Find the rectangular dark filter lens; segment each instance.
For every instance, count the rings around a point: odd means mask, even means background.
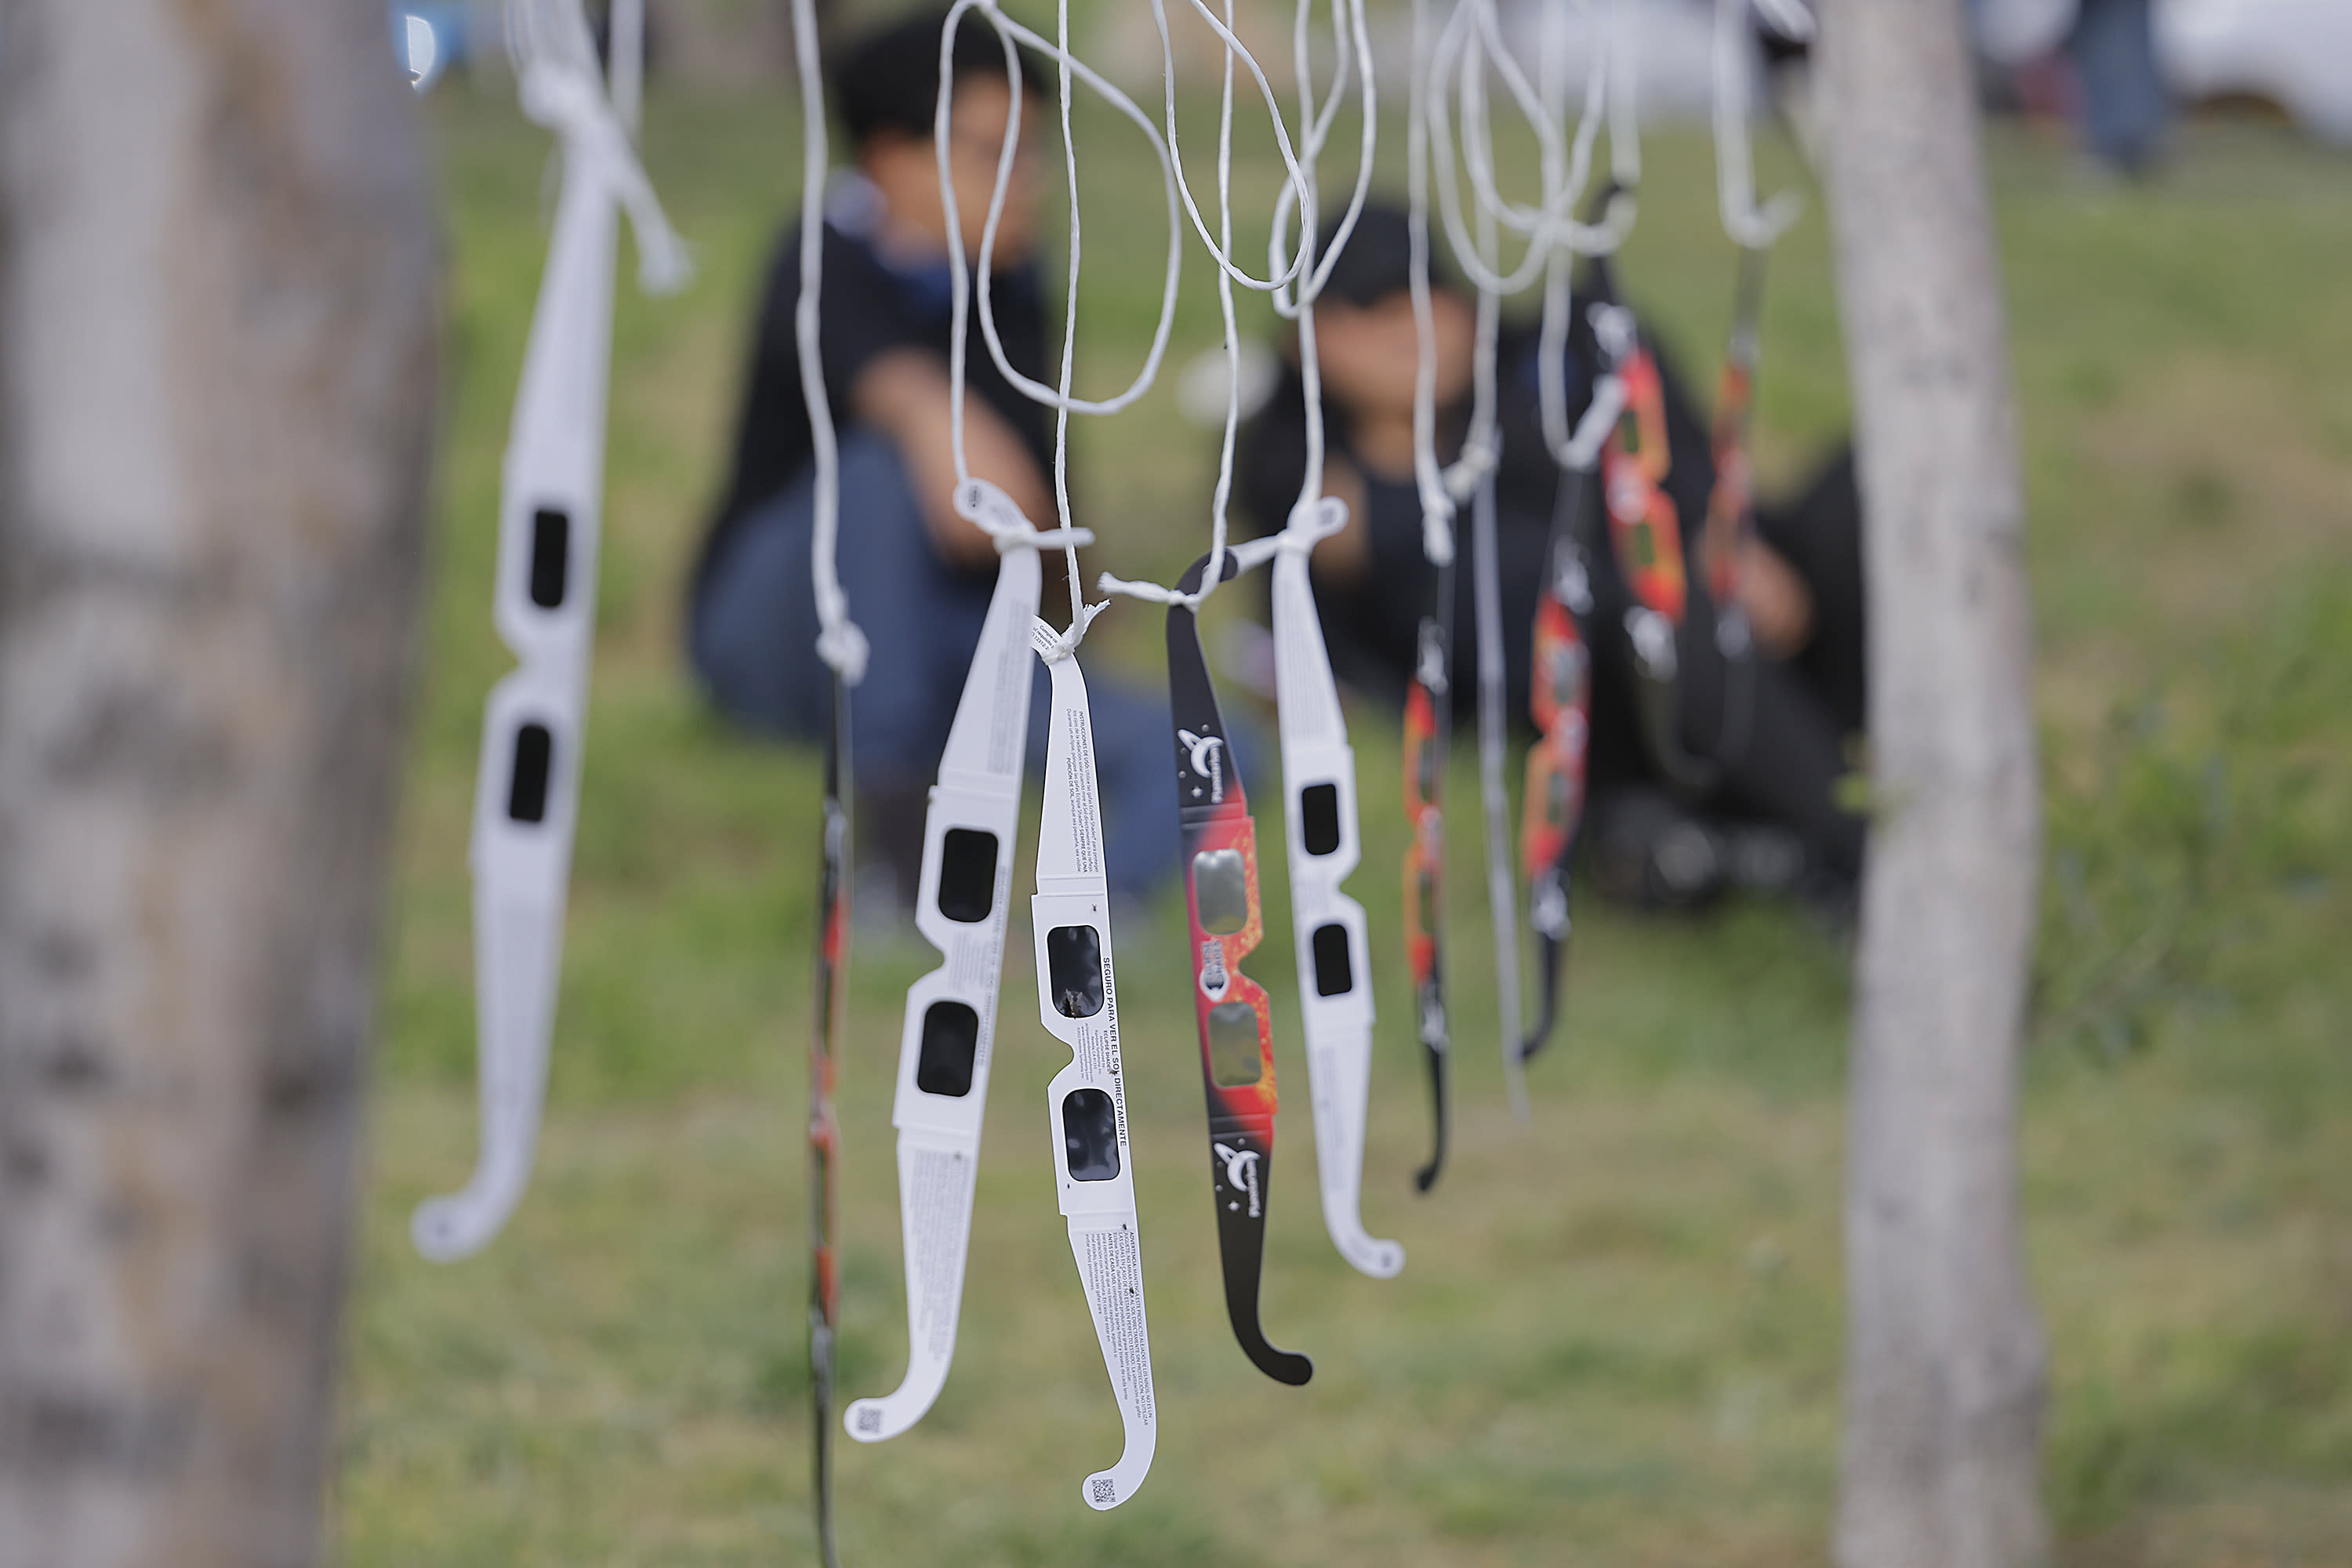
[[[541,608],[552,609],[562,605],[568,588],[570,526],[569,514],[560,509],[541,508],[534,512],[529,589],[532,602]]]
[[[1249,907],[1247,867],[1239,849],[1199,850],[1192,858],[1193,888],[1196,912],[1202,930],[1213,935],[1229,935],[1241,931],[1247,923]]]
[[[970,1092],[973,1078],[979,1022],[975,1009],[966,1004],[950,999],[932,1003],[924,1015],[917,1068],[917,1087],[925,1093],[961,1098]]]
[[[1341,844],[1337,788],[1335,784],[1324,783],[1308,786],[1301,793],[1300,803],[1303,843],[1309,854],[1319,857],[1334,853]]]
[[[950,827],[943,838],[937,900],[941,914],[958,923],[976,923],[985,921],[992,910],[999,844],[995,835],[981,830]]]
[[[1241,1088],[1257,1083],[1263,1075],[1263,1042],[1259,1016],[1255,1006],[1248,1002],[1230,1001],[1213,1005],[1208,1015],[1207,1028],[1212,1081],[1221,1088]]]
[[[1318,994],[1326,997],[1346,994],[1353,988],[1352,968],[1347,930],[1342,924],[1333,922],[1316,929],[1311,940],[1312,954]]]
[[[522,724],[517,731],[513,748],[508,811],[510,820],[535,825],[544,820],[552,766],[552,736],[547,726],[534,721]]]
[[[1067,926],[1050,929],[1046,936],[1049,979],[1054,1007],[1065,1016],[1075,1018],[1091,1017],[1101,1011],[1105,996],[1099,937],[1092,926]]]
[[[1075,1180],[1091,1182],[1117,1178],[1120,1169],[1117,1141],[1116,1108],[1109,1095],[1097,1088],[1079,1088],[1065,1097],[1062,1108],[1063,1130],[1070,1173]]]

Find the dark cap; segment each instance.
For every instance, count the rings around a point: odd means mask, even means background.
[[[831,89],[835,105],[853,146],[861,146],[877,133],[890,132],[925,138],[931,136],[939,92],[940,37],[947,11],[929,8],[859,38],[842,52],[833,67]],[[1003,42],[984,16],[969,14],[961,18],[950,59],[950,73],[958,82],[969,76],[987,76],[1004,80],[1005,64]],[[1024,70],[1020,83],[1024,92],[1034,95],[1040,89],[1035,74]]]
[[[1395,293],[1410,290],[1412,276],[1412,243],[1410,217],[1403,208],[1368,200],[1329,273],[1323,295],[1360,308],[1370,307]],[[1442,261],[1440,238],[1433,232],[1431,246],[1431,282],[1433,289],[1459,293],[1459,288]],[[1323,231],[1322,245],[1327,249],[1345,215],[1344,211]]]

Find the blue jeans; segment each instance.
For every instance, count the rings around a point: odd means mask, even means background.
[[[869,825],[874,812],[916,812],[936,773],[993,589],[993,573],[958,572],[941,563],[932,546],[903,462],[886,436],[855,429],[843,434],[838,569],[848,603],[872,645],[869,662],[851,704],[851,746]],[[708,565],[690,610],[689,656],[717,707],[747,728],[814,742],[824,739],[830,721],[831,677],[814,651],[818,630],[810,571],[814,484],[805,474],[736,529]],[[1174,745],[1165,695],[1149,695],[1097,668],[1087,671],[1109,886],[1114,892],[1146,897],[1178,867]],[[1051,703],[1048,679],[1041,663],[1030,709],[1029,767],[1042,770]]]
[[[2080,82],[2084,133],[2092,152],[2111,167],[2126,174],[2143,172],[2157,159],[2172,109],[2157,59],[2152,0],[2082,0],[2068,46]]]

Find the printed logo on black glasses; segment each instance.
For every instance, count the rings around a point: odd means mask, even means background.
[[[1223,1142],[1214,1142],[1212,1147],[1224,1164],[1224,1182],[1234,1194],[1246,1195],[1249,1218],[1259,1218],[1261,1210],[1257,1174],[1258,1152],[1253,1150],[1236,1149]],[[1227,1204],[1229,1210],[1238,1210],[1242,1205],[1238,1201]]]
[[[1222,749],[1224,738],[1215,735],[1202,736],[1180,728],[1177,737],[1189,752],[1189,765],[1194,774],[1209,784],[1209,802],[1214,804],[1222,801]],[[1196,800],[1202,792],[1196,784],[1191,792]]]

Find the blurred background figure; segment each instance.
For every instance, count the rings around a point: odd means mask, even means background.
[[[1864,727],[1860,510],[1850,458],[1840,454],[1797,497],[1759,506],[1758,532],[1737,580],[1759,654],[1735,671],[1717,645],[1701,573],[1693,573],[1679,655],[1681,746],[1715,775],[1702,785],[1677,777],[1646,747],[1633,705],[1635,676],[1622,626],[1633,600],[1606,545],[1598,477],[1581,500],[1596,602],[1583,629],[1594,658],[1587,837],[1603,889],[1641,903],[1695,906],[1736,885],[1796,892],[1838,920],[1850,909],[1863,858],[1864,822],[1837,801],[1850,740]],[[1419,621],[1436,576],[1423,556],[1412,427],[1416,346],[1410,291],[1409,220],[1398,208],[1367,208],[1315,312],[1329,448],[1325,489],[1349,503],[1348,528],[1317,546],[1310,573],[1335,670],[1363,694],[1400,705],[1412,672]],[[1527,725],[1534,616],[1561,477],[1540,436],[1538,333],[1507,325],[1500,346],[1497,518],[1509,712]],[[1239,467],[1242,503],[1262,531],[1282,526],[1304,477],[1304,393],[1290,342],[1280,385],[1248,426]],[[1440,462],[1457,457],[1470,416],[1475,306],[1455,282],[1433,279]],[[1677,508],[1686,558],[1696,563],[1713,478],[1708,433],[1662,353],[1671,466],[1664,486]],[[1465,548],[1455,577],[1454,668],[1463,679],[1476,665],[1465,508],[1456,525]],[[1570,336],[1566,380],[1571,419],[1590,402],[1596,344],[1581,308]],[[1576,289],[1580,304],[1608,297],[1608,276],[1596,268]]]
[[[2156,164],[2172,113],[2171,99],[2158,61],[2155,0],[1972,0],[1970,12],[1979,47],[1988,64],[1993,100],[2034,112],[2062,115],[2078,123],[2084,148],[2103,167],[2126,174],[2143,174]]]
[[[841,434],[839,572],[851,606],[873,647],[850,716],[866,847],[883,857],[901,905],[911,906],[919,870],[923,812],[994,587],[997,556],[991,538],[954,511],[949,359],[952,317],[950,255],[933,135],[943,13],[927,11],[849,46],[837,54],[829,94],[848,140],[853,167],[835,174],[826,194],[821,344],[825,388]],[[814,474],[793,317],[801,285],[798,216],[783,224],[755,328],[730,474],[692,580],[688,634],[692,664],[709,698],[730,718],[753,731],[814,742],[828,732],[831,683],[814,649],[818,631],[810,574]],[[1091,670],[1089,683],[1113,891],[1140,896],[1175,866],[1174,797],[1166,707]],[[973,268],[1014,100],[998,36],[975,21],[960,29],[954,47],[950,158],[963,247]],[[975,325],[967,363],[966,442],[971,471],[1001,487],[1034,522],[1053,525],[1050,422],[1000,374]],[[1038,190],[1034,77],[1023,76],[1014,173],[996,237],[991,298],[1005,355],[1021,374],[1047,382],[1048,315],[1033,252]],[[1048,703],[1040,696],[1031,711],[1031,765],[1041,764]]]
[[[2169,96],[2158,64],[2153,0],[2078,0],[2076,16],[2065,44],[2080,90],[2080,123],[2085,146],[2103,165],[2125,174],[2138,174],[2149,169],[2158,158],[2172,112]]]

